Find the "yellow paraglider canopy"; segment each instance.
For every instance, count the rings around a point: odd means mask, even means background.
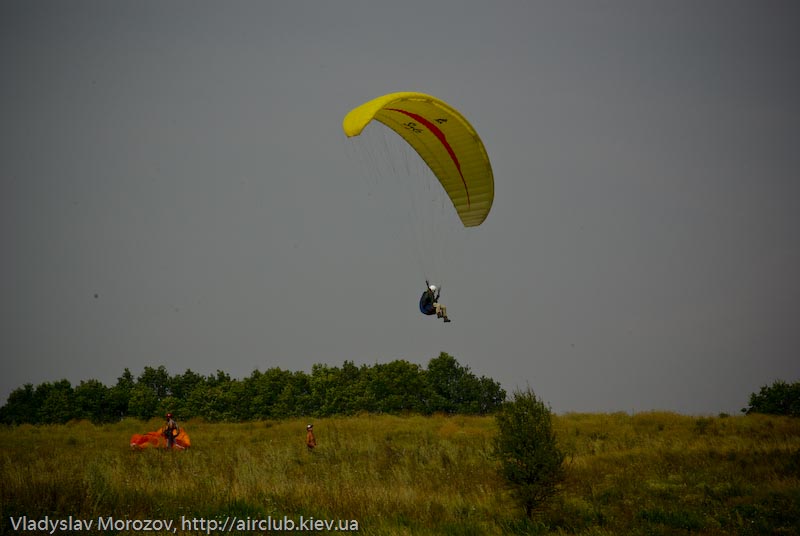
[[[350,111],[344,118],[343,128],[348,137],[358,136],[370,121],[377,120],[394,131],[413,147],[431,169],[441,183],[452,202],[464,226],[469,227],[480,225],[486,218],[492,206],[494,194],[493,174],[488,156],[482,142],[468,121],[456,110],[446,103],[432,96],[414,92],[400,92],[385,95],[365,103]]]

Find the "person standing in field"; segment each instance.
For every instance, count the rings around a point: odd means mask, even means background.
[[[179,435],[179,430],[176,422],[173,417],[172,413],[166,413],[166,422],[163,428],[162,433],[166,440],[166,449],[173,449],[175,442],[175,438]]]
[[[307,428],[307,436],[306,441],[307,447],[309,452],[312,452],[317,445],[316,439],[313,430],[313,425],[308,423]]]

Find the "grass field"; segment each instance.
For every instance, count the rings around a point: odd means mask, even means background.
[[[224,521],[238,534],[264,533],[293,524],[309,533],[328,533],[323,523],[334,523],[333,529],[356,528],[364,535],[441,534],[459,535],[544,534],[800,534],[800,420],[765,416],[698,418],[665,413],[636,414],[571,414],[554,418],[560,446],[567,454],[567,477],[557,498],[532,521],[525,520],[495,472],[491,441],[496,432],[493,417],[360,416],[314,420],[319,448],[310,454],[304,446],[306,421],[293,420],[242,424],[184,423],[192,439],[190,451],[129,450],[130,435],[156,429],[162,423],[131,420],[103,427],[80,422],[65,425],[5,427],[0,436],[1,532],[18,533],[22,523],[91,520],[96,534],[99,520],[121,534],[144,534],[144,525],[124,524],[124,520],[171,520],[178,533],[218,533]],[[69,533],[56,525],[55,534]]]

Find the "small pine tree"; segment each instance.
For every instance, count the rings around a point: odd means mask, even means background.
[[[500,472],[510,487],[512,493],[520,503],[529,519],[550,498],[557,492],[557,487],[564,477],[564,454],[558,448],[552,425],[552,415],[549,407],[542,402],[528,387],[525,391],[515,391],[512,401],[506,402],[496,416],[499,432],[495,440],[495,454],[500,462]]]

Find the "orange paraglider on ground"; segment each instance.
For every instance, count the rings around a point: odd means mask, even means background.
[[[137,448],[141,449],[151,447],[166,448],[167,443],[166,438],[162,435],[161,431],[155,431],[144,434],[135,434],[131,437],[130,444],[131,448]],[[182,429],[176,437],[173,446],[174,449],[183,450],[191,447],[191,442],[187,433]]]
[[[157,431],[149,432],[145,434],[134,434],[130,440],[130,448],[141,449],[151,447],[183,450],[188,448],[192,445],[189,437],[184,428],[179,428],[173,419],[171,414],[168,414],[168,421]]]

